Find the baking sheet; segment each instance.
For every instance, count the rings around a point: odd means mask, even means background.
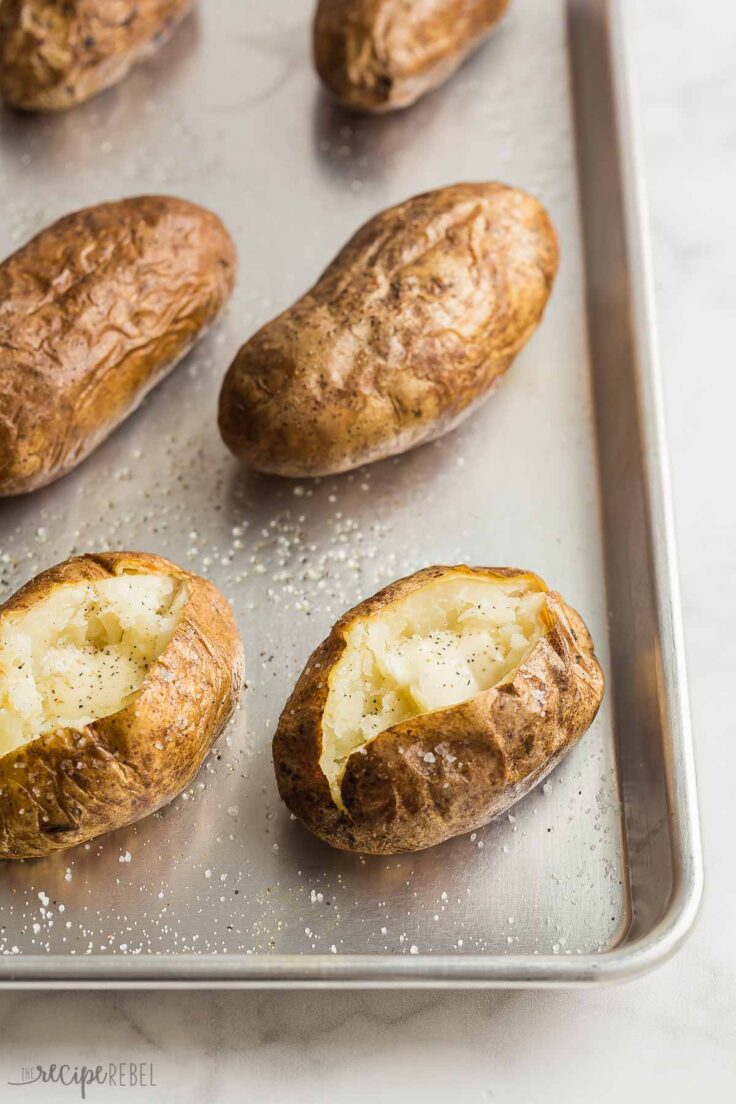
[[[560,0],[517,0],[500,31],[442,90],[393,118],[359,119],[332,105],[320,91],[309,60],[310,3],[305,0],[213,0],[200,6],[161,53],[116,89],[57,119],[0,114],[0,245],[3,255],[69,209],[130,194],[165,191],[216,209],[236,238],[240,256],[239,284],[223,320],[96,455],[56,486],[0,506],[1,597],[44,567],[76,552],[123,547],[161,553],[211,578],[232,601],[246,645],[247,689],[239,712],[193,785],[166,809],[143,822],[46,861],[3,865],[0,874],[0,978],[10,983],[135,983],[449,980],[524,983],[602,976],[600,964],[635,933],[655,930],[676,882],[668,827],[662,710],[655,709],[651,771],[657,823],[636,829],[650,791],[633,783],[637,767],[624,756],[609,632],[626,634],[626,626],[609,620],[605,558],[615,534],[598,468],[601,413],[591,356],[567,39],[568,6]],[[545,783],[496,824],[421,854],[386,859],[338,854],[312,838],[278,801],[269,744],[280,710],[303,663],[339,613],[386,582],[431,562],[515,565],[537,571],[585,614],[610,684],[604,707],[587,736]],[[488,404],[456,432],[434,444],[345,476],[298,483],[260,476],[239,467],[220,442],[215,415],[219,382],[241,341],[305,290],[357,226],[380,209],[429,187],[497,178],[535,192],[549,209],[562,243],[562,266],[544,322]],[[663,900],[636,914],[631,888],[653,857]],[[631,843],[652,836],[632,867]]]

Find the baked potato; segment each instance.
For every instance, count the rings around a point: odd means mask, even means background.
[[[324,84],[344,106],[361,112],[378,113],[408,106],[446,80],[495,27],[508,7],[508,0],[319,0],[313,26],[313,50],[316,69]]]
[[[23,110],[49,112],[64,110],[82,102],[123,79],[134,65],[154,53],[192,6],[192,0],[2,0],[0,7],[0,94],[10,106]]]
[[[539,323],[557,270],[558,250],[554,229],[541,203],[522,191],[496,183],[456,185],[420,195],[375,216],[355,234],[312,288],[290,308],[262,328],[240,350],[225,376],[220,396],[219,423],[223,440],[237,458],[264,472],[295,477],[334,474],[402,452],[446,433],[484,399]]]
[[[420,850],[478,828],[504,812],[544,778],[588,728],[597,713],[604,691],[604,680],[589,633],[579,616],[535,574],[508,568],[434,566],[395,582],[342,616],[309,659],[281,716],[272,746],[279,792],[289,809],[318,836],[339,849],[380,855]]]
[[[214,213],[179,198],[144,196],[92,207],[61,218],[0,264],[0,495],[12,495],[42,487],[68,472],[97,447],[179,361],[218,314],[233,288],[236,263],[235,246],[220,220]]]
[[[138,820],[170,801],[191,782],[237,704],[243,679],[243,649],[229,605],[213,584],[157,556],[122,551],[75,557],[38,575],[0,607],[0,860],[46,856]]]

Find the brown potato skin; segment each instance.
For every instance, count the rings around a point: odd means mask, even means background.
[[[315,834],[338,849],[371,854],[390,854],[421,850],[479,828],[506,811],[550,771],[591,725],[604,694],[604,677],[593,651],[591,638],[581,619],[556,593],[547,591],[545,615],[549,628],[510,680],[454,707],[419,716],[389,728],[348,759],[341,789],[345,812],[336,806],[319,763],[322,749],[322,718],[329,690],[329,675],[345,649],[345,635],[355,620],[379,613],[384,606],[444,575],[458,573],[492,577],[522,577],[547,590],[537,576],[511,568],[461,567],[432,566],[394,583],[346,613],[310,657],[281,716],[273,743],[273,756],[279,792],[287,807]],[[424,760],[430,751],[435,761]]]
[[[497,25],[508,7],[508,0],[319,0],[313,26],[313,50],[316,69],[323,83],[344,106],[360,112],[380,113],[408,106],[446,80]]]
[[[188,351],[225,305],[234,284],[236,264],[235,246],[218,216],[181,198],[144,196],[87,208],[56,221],[0,265],[0,495],[14,495],[45,486],[67,473],[99,445]]]
[[[225,376],[220,396],[219,423],[224,442],[237,458],[264,472],[294,477],[334,474],[399,453],[442,435],[467,416],[504,372],[539,323],[559,264],[557,240],[547,213],[537,200],[520,190],[496,183],[455,185],[420,195],[375,216],[347,243],[310,291],[243,345]]]
[[[126,572],[164,574],[187,581],[189,598],[169,646],[153,666],[136,698],[123,710],[79,730],[65,729],[46,735],[0,757],[0,859],[20,859],[47,856],[139,820],[169,802],[191,782],[237,705],[243,682],[243,648],[230,606],[213,584],[158,556],[132,552],[114,552],[74,557],[39,574],[0,607],[0,619],[34,606],[60,584],[99,580]]]
[[[134,65],[153,53],[172,32],[193,4],[191,0],[3,0],[0,10],[0,94],[10,106],[27,111],[55,112],[73,107],[123,79]]]

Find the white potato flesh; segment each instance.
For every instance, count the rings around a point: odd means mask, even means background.
[[[320,765],[330,785],[334,801],[341,806],[341,785],[348,757],[386,729],[415,716],[457,705],[510,678],[545,630],[542,613],[546,592],[528,578],[506,579],[454,573],[435,580],[391,604],[372,617],[360,618],[346,634],[347,647],[330,674],[330,687],[323,716],[323,743]]]
[[[59,585],[30,609],[16,615],[10,613],[0,619],[0,756],[53,730],[79,728],[124,709],[142,686],[151,667],[166,648],[180,620],[187,595],[186,585],[167,575],[128,574],[99,581]]]

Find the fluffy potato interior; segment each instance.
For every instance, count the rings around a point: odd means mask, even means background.
[[[34,606],[16,616],[10,614],[0,620],[0,756],[49,732],[66,727],[78,728],[121,710],[142,685],[152,664],[165,650],[179,622],[187,596],[187,585],[167,575],[128,574],[91,583],[57,585]]]
[[[323,716],[323,743],[320,765],[330,785],[334,802],[341,806],[341,785],[348,757],[386,729],[412,717],[463,703],[510,677],[545,630],[542,615],[545,593],[533,579],[473,576],[459,573],[444,576],[392,603],[375,615],[358,619],[346,634],[347,647],[330,675],[330,687]]]

